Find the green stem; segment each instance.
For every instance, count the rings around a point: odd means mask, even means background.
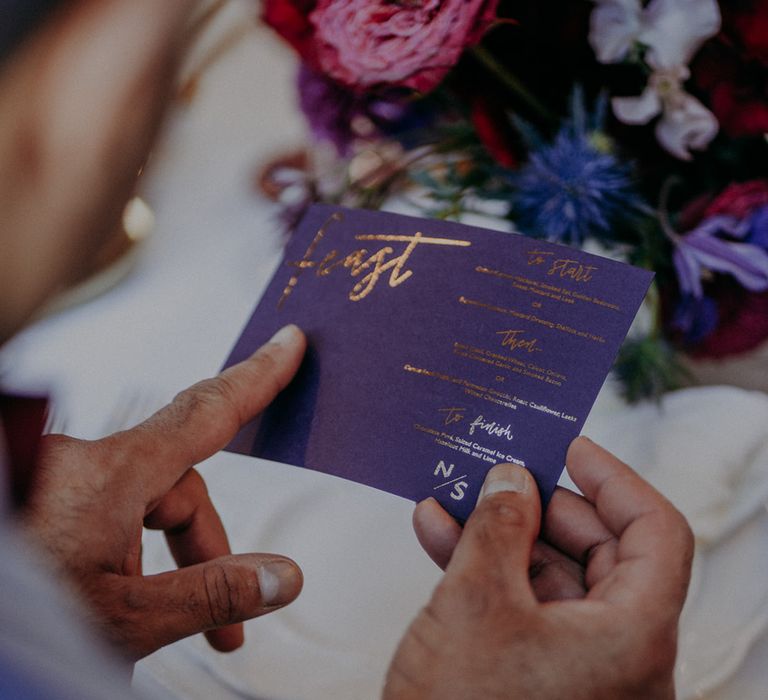
[[[662,231],[673,244],[677,243],[681,237],[677,232],[672,225],[669,214],[668,201],[671,190],[681,182],[679,176],[670,176],[663,183],[659,197],[658,214],[658,218]]]
[[[659,342],[663,337],[663,324],[661,314],[661,300],[657,282],[654,280],[650,286],[648,292],[648,302],[651,310],[652,318],[652,327],[648,336],[655,342]]]
[[[541,118],[550,123],[556,123],[557,119],[523,84],[516,76],[511,73],[494,58],[486,48],[480,45],[476,45],[471,50],[472,54],[509,90],[514,94]]]

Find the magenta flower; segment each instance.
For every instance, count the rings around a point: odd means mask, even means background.
[[[317,59],[322,70],[336,80],[350,87],[363,88],[381,84],[405,86],[423,92],[432,91],[458,61],[466,47],[478,42],[493,21],[499,0],[424,0],[420,2],[392,2],[385,0],[319,0],[309,19],[315,28]]]

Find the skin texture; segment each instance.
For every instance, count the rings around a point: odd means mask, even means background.
[[[474,698],[605,699],[637,698],[667,700],[674,697],[673,676],[678,621],[688,584],[694,542],[688,525],[672,505],[617,458],[583,437],[571,444],[567,459],[569,473],[585,497],[560,489],[553,498],[540,532],[540,505],[535,483],[526,471],[512,465],[496,466],[488,478],[505,481],[514,472],[525,482],[525,492],[502,491],[483,497],[462,532],[433,500],[418,505],[413,521],[420,541],[435,561],[446,569],[445,577],[402,640],[389,671],[384,697],[388,700],[440,698],[470,700]]]
[[[302,573],[294,562],[278,555],[250,554],[231,556],[226,534],[195,465],[226,446],[243,424],[262,411],[295,374],[305,351],[304,335],[292,325],[249,359],[181,393],[174,402],[137,427],[91,443],[62,436],[46,437],[37,488],[25,517],[26,525],[43,544],[93,609],[93,622],[130,660],[136,660],[169,643],[204,630],[212,646],[222,652],[238,648],[243,642],[242,621],[279,609],[296,598],[302,587]],[[172,554],[180,567],[179,571],[144,577],[141,570],[141,538],[143,526],[164,531]],[[261,573],[265,566],[269,573],[265,592]]]
[[[568,469],[585,498],[561,490],[554,495],[540,532],[539,498],[527,472],[518,473],[524,488],[488,495],[462,531],[433,500],[418,505],[414,517],[416,532],[429,555],[447,571],[444,579],[402,641],[388,675],[385,698],[590,698],[670,698],[678,619],[688,580],[692,547],[689,528],[675,509],[627,467],[592,443],[577,439],[568,455]],[[306,345],[299,330],[289,329],[247,361],[182,393],[171,405],[134,429],[89,443],[58,435],[45,438],[37,487],[23,522],[90,605],[94,625],[130,659],[137,659],[170,642],[204,630],[213,646],[226,652],[242,644],[242,621],[276,609],[297,597],[303,583],[298,566],[281,555],[231,554],[224,529],[194,465],[224,447],[240,426],[263,409],[296,372]],[[53,294],[79,276],[83,261],[110,235],[150,149],[173,90],[173,77],[183,50],[192,0],[72,0],[0,67],[0,301],[0,343],[13,336]],[[163,530],[180,570],[155,576],[142,576],[140,543],[143,526]],[[490,472],[506,479],[517,468],[507,464]]]

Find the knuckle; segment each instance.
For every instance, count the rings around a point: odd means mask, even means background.
[[[211,405],[226,404],[230,402],[233,391],[230,383],[227,378],[223,376],[207,379],[197,384],[193,387],[189,398],[192,408],[201,406],[206,408]]]
[[[604,539],[598,541],[588,545],[582,552],[577,561],[579,561],[585,568],[591,565],[597,565],[615,560],[617,544],[617,540],[611,535],[606,535]]]
[[[130,585],[129,581],[119,576],[109,574],[89,581],[79,580],[81,593],[88,604],[92,617],[92,621],[110,643],[122,651],[130,658],[140,658],[154,649],[146,637],[151,637],[153,631],[148,623],[152,610],[152,604],[140,587]]]
[[[235,605],[234,596],[234,591],[225,568],[220,565],[214,564],[205,567],[203,575],[205,599],[207,604],[210,621],[216,627],[227,624],[232,618]]]
[[[227,376],[221,375],[217,377],[204,380],[181,392],[174,400],[173,404],[176,409],[176,419],[177,427],[181,427],[194,417],[207,414],[212,411],[216,412],[217,420],[221,420],[222,416],[234,415],[239,419],[239,412],[236,397],[236,388]]]
[[[452,573],[450,576],[446,576],[436,589],[433,599],[434,606],[428,608],[438,620],[454,617],[459,614],[466,619],[472,621],[495,619],[506,611],[506,604],[512,592],[508,581],[499,568],[490,566]]]
[[[212,626],[219,627],[241,620],[243,613],[243,604],[241,589],[236,578],[228,568],[221,563],[208,564],[203,571],[204,594],[207,607],[207,615]]]
[[[511,531],[516,531],[529,528],[531,524],[531,515],[528,509],[511,493],[500,492],[486,497],[477,509],[479,518],[488,538],[492,539]]]
[[[493,606],[495,600],[499,600],[498,591],[498,586],[494,585],[493,576],[483,576],[482,580],[478,581],[479,576],[475,575],[462,574],[453,578],[446,588],[443,595],[445,599],[449,600],[452,608],[460,610],[470,618],[481,619],[486,617]]]
[[[198,471],[194,468],[190,468],[183,476],[177,484],[176,488],[181,489],[184,495],[193,503],[197,503],[209,497],[208,487],[205,481]]]

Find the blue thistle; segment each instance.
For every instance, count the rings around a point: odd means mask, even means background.
[[[599,128],[603,120],[604,109],[599,103],[594,117],[590,120],[584,111],[582,94],[577,90],[574,94],[571,120],[564,125],[551,143],[546,143],[529,127],[522,128],[531,149],[528,161],[512,179],[515,190],[512,214],[518,229],[525,234],[579,246],[586,238],[613,239],[615,227],[630,220],[637,212],[640,201],[634,189],[631,168],[613,154],[611,141]]]

